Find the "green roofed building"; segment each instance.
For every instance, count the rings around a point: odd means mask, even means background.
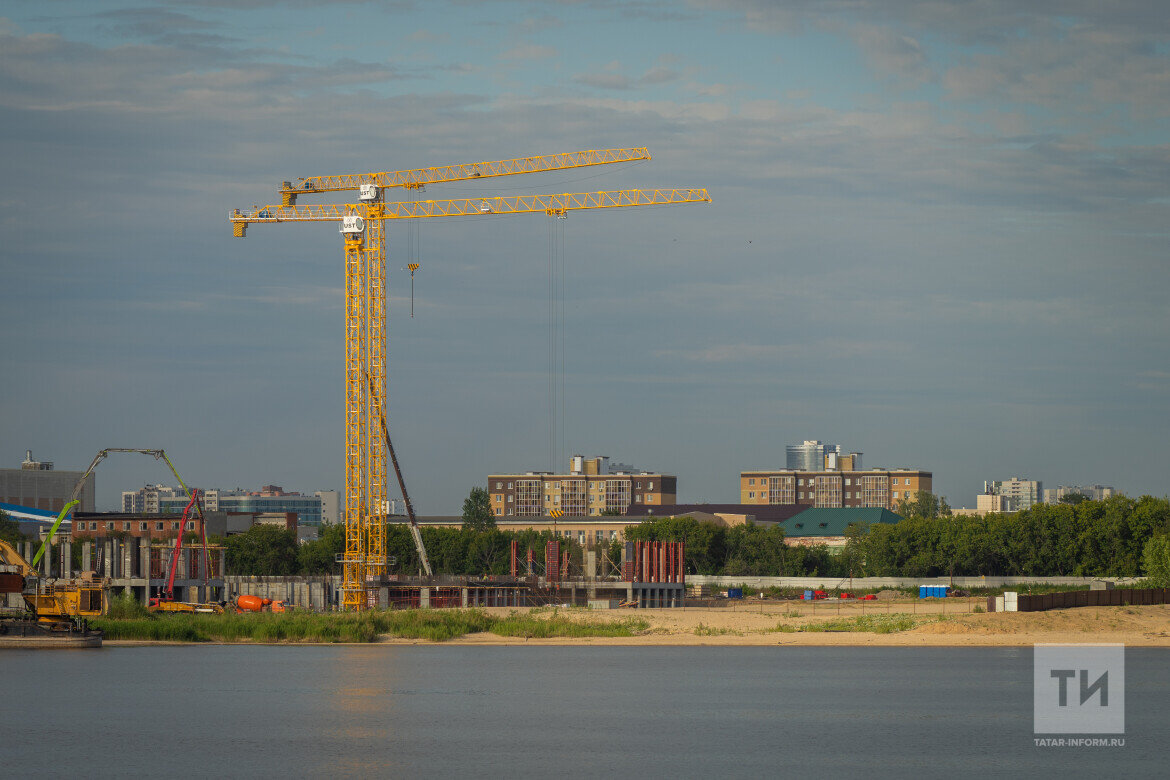
[[[845,531],[851,523],[885,523],[894,524],[902,520],[901,516],[887,509],[878,507],[869,508],[811,508],[784,520],[768,525],[778,525],[785,529],[785,541],[791,545],[802,545],[825,544],[831,547],[845,546]]]

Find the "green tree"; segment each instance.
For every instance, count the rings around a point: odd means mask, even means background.
[[[1160,534],[1149,539],[1145,545],[1143,555],[1144,570],[1151,583],[1157,587],[1170,587],[1170,535]]]
[[[928,491],[919,490],[912,499],[903,499],[898,506],[898,513],[904,517],[915,517],[930,519],[951,515],[951,508],[944,497],[937,496]]]
[[[1088,496],[1079,492],[1070,492],[1061,497],[1059,501],[1060,504],[1076,505],[1089,500]]]
[[[226,540],[226,565],[229,573],[254,576],[282,576],[296,573],[298,566],[298,551],[295,533],[278,525],[255,525],[245,533],[229,536]]]
[[[320,525],[318,539],[301,544],[297,551],[298,571],[303,574],[316,574],[331,573],[335,571],[337,557],[344,551],[345,529],[343,524],[342,523]]]
[[[490,497],[486,488],[476,487],[472,488],[463,505],[463,529],[480,532],[496,528],[495,518],[490,503]]]
[[[24,534],[19,531],[19,524],[6,513],[0,509],[0,539],[14,545],[27,540]]]

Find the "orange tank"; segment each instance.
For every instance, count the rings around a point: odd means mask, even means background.
[[[236,605],[241,612],[261,612],[273,602],[269,599],[251,595],[241,595],[237,598]]]

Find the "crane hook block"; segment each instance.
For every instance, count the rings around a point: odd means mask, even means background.
[[[343,234],[349,234],[354,235],[364,233],[364,221],[363,217],[356,215],[342,216],[338,231]]]
[[[363,201],[372,201],[377,199],[378,195],[378,186],[373,184],[361,184],[359,187],[359,198]]]

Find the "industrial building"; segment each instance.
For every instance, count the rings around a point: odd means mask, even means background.
[[[1118,493],[1112,486],[1098,485],[1084,486],[1069,486],[1061,485],[1054,489],[1043,489],[1044,503],[1060,503],[1067,495],[1080,494],[1090,500],[1099,501],[1107,499]]]
[[[70,536],[75,541],[86,541],[110,537],[123,539],[172,540],[180,530],[181,513],[93,513],[79,512],[74,514]],[[298,539],[316,538],[315,527],[299,526],[296,512],[241,512],[203,511],[208,536],[228,536],[245,532],[255,525],[274,525],[287,530],[298,532]],[[198,520],[188,519],[182,529],[184,533],[198,532]],[[306,530],[315,532],[306,535]]]
[[[84,476],[84,472],[56,470],[53,462],[33,460],[31,450],[27,450],[26,457],[18,469],[0,469],[0,503],[50,512],[59,512],[71,498],[78,481]],[[93,511],[95,507],[95,480],[92,472],[86,479],[78,497],[81,511]]]
[[[677,490],[677,478],[672,475],[625,469],[610,471],[607,457],[586,458],[575,454],[570,460],[570,471],[566,474],[534,471],[521,474],[496,474],[488,476],[488,490],[493,513],[496,517],[548,517],[555,510],[574,517],[600,516],[607,514],[642,514],[645,509],[675,503]]]

